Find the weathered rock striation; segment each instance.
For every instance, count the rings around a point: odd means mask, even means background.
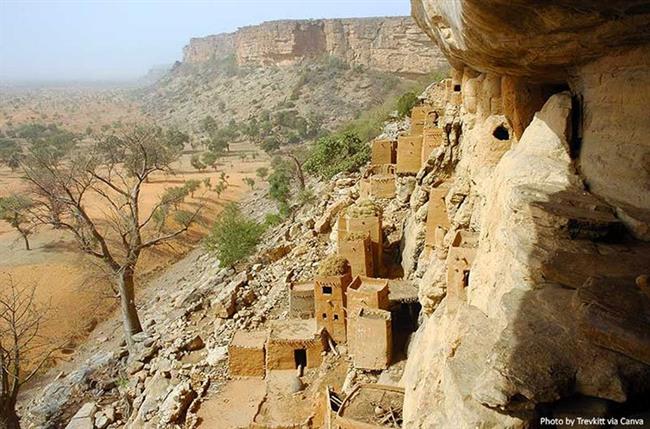
[[[232,33],[222,34],[192,39],[184,49],[183,63],[196,64],[233,55],[239,65],[282,65],[293,64],[307,57],[333,56],[352,66],[362,66],[377,70],[395,73],[418,74],[446,66],[447,62],[433,43],[417,26],[411,17],[383,17],[377,18],[305,20],[287,20],[266,22],[259,25],[243,27]]]
[[[404,274],[418,282],[424,322],[412,341],[402,383],[405,388],[405,428],[456,427],[527,427],[538,425],[541,417],[642,415],[650,390],[650,300],[642,288],[650,263],[650,144],[646,105],[650,97],[650,17],[647,2],[515,2],[459,0],[412,0],[413,14],[419,24],[437,43],[455,68],[441,99],[441,85],[432,86],[425,95],[439,116],[438,125],[446,131],[445,144],[437,148],[416,176],[398,178],[398,189],[409,187],[402,199],[411,208],[404,222],[403,259]],[[424,246],[427,207],[433,194],[443,194],[447,218],[444,229],[438,229],[433,252]],[[455,269],[463,270],[462,281],[450,274]],[[453,255],[469,255],[459,266]]]

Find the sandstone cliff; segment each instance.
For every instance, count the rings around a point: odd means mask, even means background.
[[[457,427],[527,427],[538,425],[540,417],[629,416],[644,410],[650,388],[650,296],[643,292],[649,265],[650,195],[650,144],[646,108],[649,97],[650,20],[646,2],[514,2],[459,0],[412,0],[413,13],[418,23],[438,44],[455,68],[444,98],[435,86],[426,95],[440,116],[438,123],[447,132],[446,143],[437,149],[417,176],[399,178],[411,211],[405,221],[403,265],[406,275],[418,281],[425,321],[414,338],[402,382],[405,388],[405,428]],[[432,252],[425,249],[426,212],[433,190],[444,189],[447,223]],[[458,247],[469,249],[464,285],[452,285],[453,257]]]
[[[243,27],[233,33],[214,35],[201,38],[193,38],[184,49],[183,63],[198,64],[230,55],[234,55],[238,65],[280,65],[293,64],[307,57],[334,56],[344,61],[351,66],[359,65],[385,72],[422,74],[445,66],[446,61],[435,46],[410,17],[381,17],[383,18],[300,20],[289,20],[266,22],[259,25]]]

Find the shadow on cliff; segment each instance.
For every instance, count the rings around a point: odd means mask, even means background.
[[[535,229],[529,253],[525,257],[531,287],[511,290],[503,296],[501,303],[506,312],[510,309],[515,315],[501,334],[492,352],[503,359],[502,367],[498,368],[507,380],[509,400],[505,413],[528,419],[532,427],[592,427],[578,424],[561,426],[542,418],[615,418],[641,416],[650,425],[650,296],[636,286],[635,278],[650,271],[650,244],[636,240],[629,235],[612,208],[587,192],[567,190],[546,194],[538,188],[531,194],[543,196],[539,201],[530,201],[530,211]],[[604,424],[593,427],[618,427],[606,419]]]

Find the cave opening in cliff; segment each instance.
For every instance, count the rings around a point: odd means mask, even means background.
[[[493,136],[497,139],[501,141],[506,141],[510,139],[510,134],[508,130],[505,126],[501,125],[498,125],[493,132]]]
[[[546,100],[556,93],[567,92],[571,93],[571,107],[570,128],[567,136],[570,152],[571,159],[578,159],[582,145],[583,131],[583,117],[584,113],[583,98],[582,94],[576,92],[566,83],[549,83],[541,85],[542,92]]]

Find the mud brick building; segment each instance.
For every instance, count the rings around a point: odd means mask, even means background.
[[[339,241],[338,254],[349,262],[351,269],[351,273],[353,277],[358,275],[369,276],[374,276],[374,271],[372,241],[367,233],[352,233],[346,235],[345,238]]]
[[[432,106],[426,104],[422,104],[412,108],[411,115],[410,114],[411,122],[411,127],[410,134],[414,136],[422,134],[425,126],[427,125],[429,119],[429,115],[433,112]]]
[[[443,129],[434,127],[428,127],[424,127],[422,144],[421,151],[421,167],[425,164],[429,158],[431,154],[435,149],[443,144],[444,140],[444,136]]]
[[[429,192],[429,198],[427,212],[425,239],[425,246],[430,249],[439,248],[443,247],[442,240],[450,226],[449,220],[446,207],[445,198],[448,192],[448,186],[443,183],[434,188],[431,188]]]
[[[391,361],[392,353],[392,316],[390,311],[385,311],[390,308],[388,280],[357,276],[347,289],[348,313],[348,346],[356,368],[373,370],[387,368]]]
[[[380,275],[383,270],[383,262],[382,264],[383,252],[382,213],[380,208],[369,200],[363,200],[352,206],[348,207],[339,217],[338,224],[338,248],[340,249],[344,240],[351,234],[367,234],[370,238],[372,243],[373,263],[374,271],[375,275]]]
[[[386,139],[374,139],[371,145],[371,165],[395,164],[396,160],[396,143],[394,140]]]
[[[392,337],[392,317],[390,311],[365,307],[362,307],[354,314],[350,318],[353,328],[355,339],[350,346],[350,350],[353,357],[354,366],[359,369],[372,370],[379,370],[387,368],[391,364],[393,342]]]
[[[396,188],[396,181],[395,166],[393,165],[385,164],[383,165],[374,165],[369,167],[364,173],[360,181],[360,196],[363,198],[392,198],[395,196]]]
[[[306,281],[304,282],[293,282],[290,286],[289,309],[289,318],[308,319],[314,317],[314,281]]]
[[[273,321],[270,328],[266,345],[266,370],[281,370],[294,369],[299,367],[306,368],[318,368],[322,361],[322,353],[327,350],[327,343],[324,330],[318,327],[314,319],[303,320],[290,319]]]
[[[347,341],[346,330],[346,290],[352,279],[350,272],[341,275],[319,276],[315,277],[314,302],[316,323],[318,328],[326,330],[332,339],[338,343],[343,343]]]
[[[401,136],[398,138],[397,149],[396,172],[398,174],[417,174],[421,166],[422,150],[422,134],[417,135]]]
[[[354,314],[364,307],[387,310],[390,306],[389,295],[389,289],[388,280],[368,277],[364,276],[356,276],[347,288],[347,294],[348,310]]]

